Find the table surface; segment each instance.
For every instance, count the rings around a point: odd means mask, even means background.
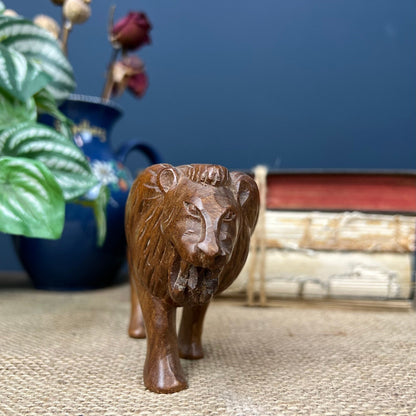
[[[325,309],[308,307],[296,308],[287,304],[266,308],[250,308],[227,301],[215,301],[208,310],[203,338],[206,355],[203,360],[181,361],[190,386],[187,390],[171,395],[159,395],[146,391],[142,382],[142,370],[146,349],[146,341],[129,339],[126,332],[129,310],[129,287],[124,284],[96,291],[68,293],[36,291],[25,282],[12,277],[0,281],[0,415],[81,415],[85,416],[162,415],[248,415],[416,415],[416,313],[412,311],[378,311]]]

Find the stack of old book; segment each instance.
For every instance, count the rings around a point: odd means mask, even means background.
[[[264,181],[258,180],[261,189],[266,188],[263,199],[265,207],[260,218],[247,264],[240,276],[227,293],[242,293],[248,291],[249,299],[259,293],[262,299],[280,297],[325,298],[409,299],[413,297],[416,218],[416,172],[330,172],[304,171],[290,172],[267,172]]]

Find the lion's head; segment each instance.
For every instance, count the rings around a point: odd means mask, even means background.
[[[187,303],[198,304],[208,302],[216,292],[224,290],[238,275],[245,261],[248,251],[249,238],[257,220],[258,212],[258,190],[252,178],[242,173],[230,173],[226,168],[215,165],[188,165],[175,168],[165,164],[150,166],[136,180],[131,190],[126,209],[126,232],[129,249],[129,265],[137,281],[151,291],[154,295],[168,299],[179,305]]]

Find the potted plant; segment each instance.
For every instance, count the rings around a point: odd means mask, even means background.
[[[128,152],[134,149],[144,151],[152,162],[159,161],[156,152],[149,146],[136,140],[127,141],[116,153],[111,149],[109,137],[113,122],[121,116],[121,108],[108,100],[111,96],[137,84],[138,70],[126,70],[120,77],[120,65],[126,66],[126,56],[119,62],[115,61],[116,53],[109,66],[104,97],[68,96],[75,86],[74,75],[65,54],[68,37],[73,24],[85,19],[87,8],[75,8],[79,4],[90,7],[85,0],[59,2],[63,7],[64,22],[61,39],[49,31],[52,27],[45,17],[32,22],[6,10],[4,4],[0,2],[0,59],[4,62],[0,67],[0,92],[3,108],[0,127],[0,184],[3,188],[0,198],[0,231],[25,236],[15,238],[15,245],[20,259],[37,287],[45,289],[73,290],[101,287],[110,283],[124,262],[124,205],[132,178],[122,164]],[[40,118],[39,113],[46,113],[47,117]],[[117,42],[115,49],[123,50]],[[143,87],[139,95],[145,94]],[[58,110],[57,101],[62,103]]]

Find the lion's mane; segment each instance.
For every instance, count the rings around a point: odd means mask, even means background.
[[[160,188],[158,182],[158,174],[165,169],[175,169],[180,174],[195,182],[202,183],[213,186],[231,186],[237,199],[239,194],[243,192],[252,193],[251,209],[247,210],[247,216],[244,209],[241,210],[240,225],[232,256],[223,270],[218,292],[222,291],[232,283],[241,271],[248,253],[248,242],[257,220],[258,210],[252,208],[258,206],[258,192],[256,187],[251,185],[252,181],[247,175],[236,172],[231,173],[225,168],[213,165],[187,165],[174,168],[168,164],[161,164],[151,166],[142,172],[133,183],[126,206],[126,217],[125,224],[128,247],[128,256],[130,275],[136,286],[143,286],[156,296],[167,300],[169,296],[168,287],[168,273],[177,253],[173,245],[165,237],[163,231],[167,226],[169,222],[175,219],[174,210],[167,212],[164,208],[164,201],[165,195]],[[246,177],[245,190],[238,189]],[[241,265],[237,269],[234,265]]]

